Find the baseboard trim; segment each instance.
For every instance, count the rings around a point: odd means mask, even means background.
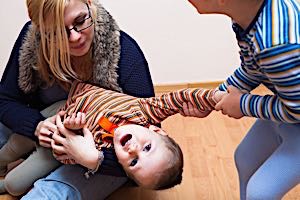
[[[170,92],[176,90],[187,88],[195,88],[199,87],[203,88],[207,88],[209,89],[218,87],[220,84],[224,82],[225,81],[212,81],[208,82],[184,83],[166,84],[158,84],[154,85],[155,94],[156,93],[163,93]]]

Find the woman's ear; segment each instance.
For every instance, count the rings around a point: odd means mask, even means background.
[[[161,135],[167,136],[168,135],[165,131],[158,127],[153,125],[150,125],[149,128],[149,130],[157,133]]]

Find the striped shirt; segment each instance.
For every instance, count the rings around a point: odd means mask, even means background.
[[[254,20],[245,31],[237,24],[233,22],[233,28],[236,34],[240,51],[241,66],[220,86],[220,90],[226,90],[228,85],[232,85],[249,92],[262,83],[275,94],[262,96],[249,94],[242,95],[240,103],[240,108],[244,115],[264,119],[275,121],[293,123],[300,123],[300,6],[298,0],[265,0],[265,1]]]
[[[87,127],[93,134],[96,145],[99,150],[103,147],[110,147],[110,145],[101,140],[101,135],[107,134],[107,131],[102,128],[98,123],[101,117],[105,117],[111,122],[119,126],[130,123],[132,123],[144,126],[148,126],[151,124],[158,124],[169,116],[176,114],[181,110],[184,102],[190,102],[200,110],[203,111],[212,110],[216,103],[213,99],[213,96],[216,90],[200,89],[185,89],[172,92],[157,97],[143,98],[139,98],[105,89],[85,83],[75,81],[72,86],[65,106],[62,110],[66,110],[66,116],[72,115],[72,113],[82,112],[86,114]]]

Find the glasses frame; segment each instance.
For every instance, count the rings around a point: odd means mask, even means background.
[[[82,21],[80,21],[84,23],[86,20],[91,19],[91,24],[88,26],[81,29],[79,29],[77,28],[78,24],[76,24],[71,28],[66,28],[66,33],[67,31],[68,39],[70,37],[72,29],[73,30],[77,32],[77,33],[81,33],[81,31],[85,30],[91,27],[94,23],[94,21],[91,15],[90,9],[88,4],[86,2],[85,5],[87,6],[88,10],[88,17],[86,18]]]

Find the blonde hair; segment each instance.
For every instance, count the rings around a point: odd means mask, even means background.
[[[69,85],[70,82],[75,79],[79,79],[78,76],[72,67],[70,54],[69,47],[69,40],[65,29],[64,18],[64,11],[65,7],[69,2],[71,0],[27,0],[28,13],[32,23],[36,26],[40,33],[40,44],[38,54],[37,69],[40,73],[41,77],[46,83],[48,85],[50,85],[56,80],[64,86]],[[87,0],[79,0],[87,4]]]

